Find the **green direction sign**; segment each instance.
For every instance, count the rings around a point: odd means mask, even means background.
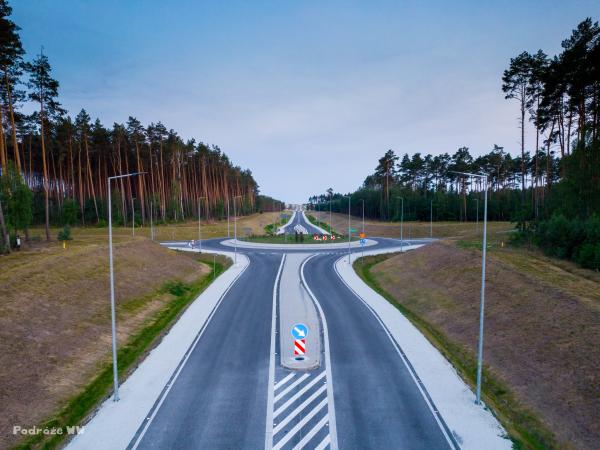
[[[358,230],[351,228],[349,230],[350,233],[356,232]]]

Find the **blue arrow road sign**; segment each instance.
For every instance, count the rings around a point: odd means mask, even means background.
[[[366,244],[366,239],[360,239],[360,245],[363,246]]]
[[[293,326],[291,331],[294,338],[297,339],[305,339],[308,333],[308,329],[306,325],[299,323]]]

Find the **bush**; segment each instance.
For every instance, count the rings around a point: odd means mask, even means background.
[[[576,258],[576,262],[585,268],[596,270],[600,270],[600,244],[585,243],[579,248],[578,254]]]
[[[74,225],[78,221],[79,215],[79,205],[76,201],[71,199],[66,199],[63,204],[62,215],[62,220],[64,225]]]
[[[60,230],[57,237],[59,241],[63,241],[72,240],[71,231],[71,229],[69,225],[65,225],[61,231]]]

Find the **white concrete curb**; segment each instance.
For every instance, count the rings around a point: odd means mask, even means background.
[[[238,264],[232,266],[222,274],[203,292],[192,302],[184,313],[158,345],[150,353],[138,367],[120,387],[120,400],[115,402],[110,398],[103,403],[92,418],[85,426],[85,432],[76,436],[67,446],[71,449],[105,449],[109,450],[126,448],[156,401],[187,352],[199,337],[198,333],[212,317],[225,293],[249,265],[249,258],[238,253]],[[215,252],[227,256],[233,260],[233,252]],[[176,250],[193,251],[198,250],[177,248]]]
[[[243,241],[237,240],[237,247],[242,248],[284,250],[313,250],[342,249],[348,247],[348,243],[343,241],[329,244],[277,244],[253,242]],[[229,247],[235,247],[235,239],[230,239],[228,240],[221,241],[221,245]],[[367,239],[365,245],[365,247],[376,245],[378,241]],[[351,241],[350,247],[354,249],[361,246],[359,241]]]
[[[276,233],[278,235],[282,234],[285,232],[285,228],[289,226],[293,221],[295,218],[296,214],[296,210],[294,210],[292,215],[291,217],[286,224],[281,227],[279,227]]]
[[[339,276],[376,315],[405,354],[462,449],[511,449],[512,445],[501,425],[488,409],[475,404],[475,395],[460,377],[454,368],[410,321],[396,308],[362,281],[348,262],[348,256],[343,256],[335,262],[335,269]],[[400,249],[389,249],[365,251],[365,255],[396,252]],[[422,245],[404,246],[405,251],[417,248]],[[351,256],[351,263],[362,255],[354,253]]]
[[[315,228],[318,229],[320,233],[324,234],[329,235],[330,233],[322,228],[314,224],[308,220],[304,211],[302,211],[302,215],[305,222],[309,224]]]

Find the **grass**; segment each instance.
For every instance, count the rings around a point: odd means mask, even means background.
[[[118,371],[120,379],[124,379],[144,356],[159,340],[193,300],[213,281],[214,277],[220,275],[231,264],[230,260],[221,256],[217,257],[214,263],[212,255],[205,254],[195,257],[201,262],[211,267],[211,272],[195,281],[187,283],[179,280],[167,281],[154,295],[161,295],[168,294],[171,298],[158,312],[148,319],[142,329],[130,337],[118,350]],[[112,386],[112,376],[113,368],[112,364],[107,364],[101,369],[100,373],[89,382],[82,391],[73,397],[54,415],[38,427],[43,428],[61,428],[65,434],[59,435],[50,435],[38,434],[17,445],[15,448],[22,449],[38,448],[49,449],[57,448],[65,438],[66,432],[66,427],[82,423],[95,407],[110,394]],[[137,305],[145,303],[146,299],[134,301],[128,305]]]
[[[482,397],[486,404],[490,406],[507,431],[516,448],[540,449],[559,448],[551,431],[544,426],[539,417],[520,403],[507,385],[500,380],[484,366],[482,373]],[[395,256],[397,254],[386,254],[360,258],[355,261],[353,267],[362,280],[394,306],[415,325],[457,370],[463,379],[473,388],[477,382],[475,377],[477,364],[475,354],[463,346],[447,337],[443,332],[406,306],[401,303],[382,287],[370,271],[374,266]]]
[[[474,222],[441,221],[432,223],[432,237],[437,238],[456,237],[477,235],[482,232],[483,224]],[[365,221],[365,232],[366,236],[400,238],[400,222],[390,222],[367,219]],[[430,223],[426,221],[425,222],[413,221],[405,221],[403,225],[403,235],[404,239],[430,238]],[[331,213],[333,229],[345,230],[348,226],[348,218],[347,214],[335,213]],[[488,231],[490,234],[498,232],[508,232],[514,228],[514,225],[508,222],[488,222]],[[311,213],[321,223],[323,228],[329,229],[329,212],[317,211],[312,210]],[[351,216],[351,227],[362,230],[362,217]]]
[[[330,227],[329,223],[323,222],[317,219],[317,218],[310,214],[306,214],[306,216],[310,223],[327,231],[337,236],[341,237],[341,236],[334,228]]]

